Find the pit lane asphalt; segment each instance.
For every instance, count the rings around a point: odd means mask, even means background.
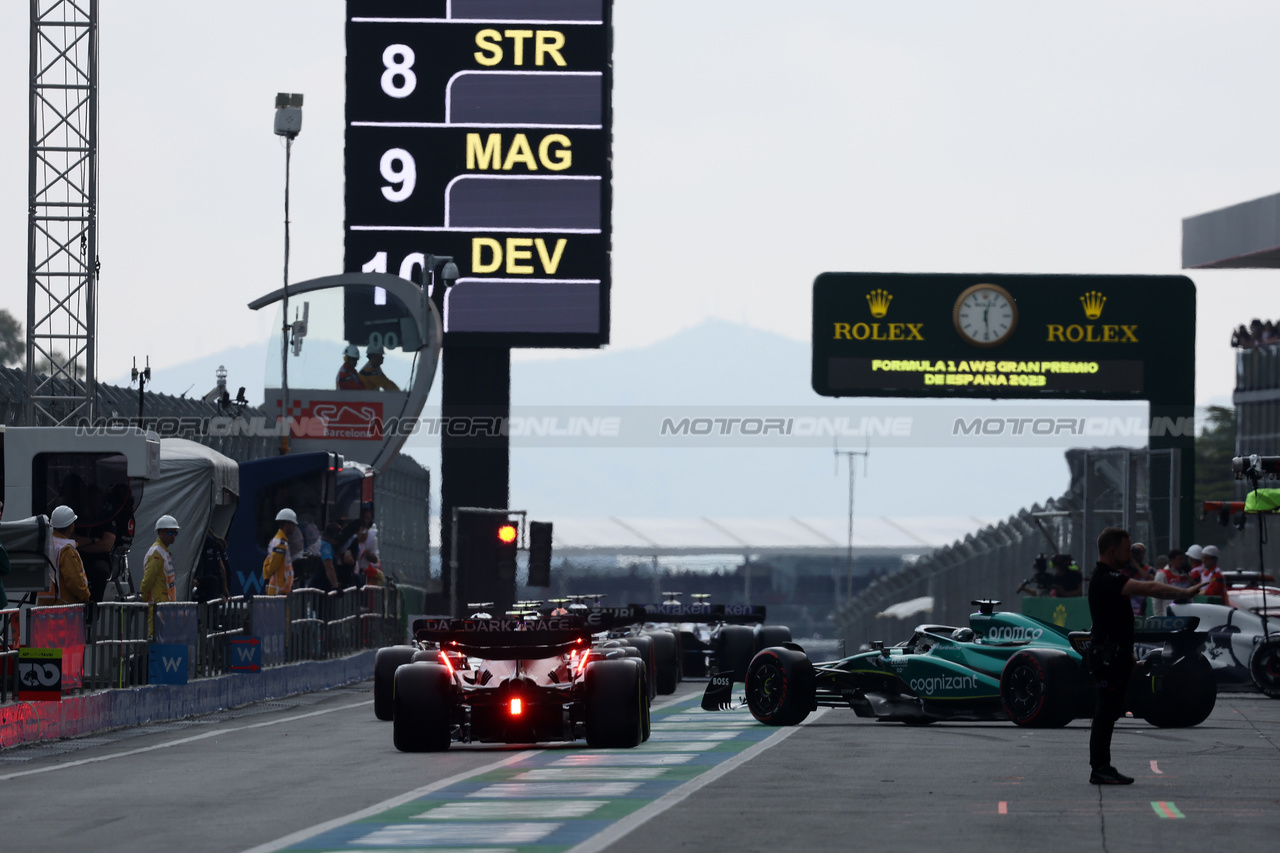
[[[718,778],[603,849],[616,853],[651,853],[655,850],[938,850],[1135,851],[1271,849],[1280,827],[1280,703],[1257,696],[1226,694],[1205,724],[1186,730],[1155,729],[1139,721],[1120,721],[1113,746],[1117,767],[1139,779],[1134,786],[1099,789],[1087,784],[1087,720],[1059,730],[1026,730],[1007,724],[938,724],[921,728],[857,719],[850,710],[826,710],[779,743]],[[392,748],[389,725],[374,720],[366,684],[179,722],[0,752],[0,802],[6,819],[0,834],[4,850],[181,850],[185,852],[244,850],[329,821],[441,780],[479,770],[521,752],[519,748],[465,745],[437,755],[403,755]],[[703,684],[683,684],[676,699],[696,697]]]
[[[610,853],[651,853],[655,848],[672,851],[867,850],[959,853],[1015,850],[1042,853],[1272,850],[1280,833],[1280,702],[1254,694],[1222,694],[1209,720],[1190,729],[1158,729],[1130,718],[1118,722],[1112,756],[1118,769],[1136,778],[1135,785],[1098,787],[1088,784],[1088,720],[1053,730],[1020,729],[1008,723],[939,723],[920,728],[856,718],[852,711],[832,708],[775,747],[684,800],[645,828],[607,848]]]

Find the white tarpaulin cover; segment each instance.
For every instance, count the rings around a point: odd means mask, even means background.
[[[186,439],[167,438],[161,440],[159,479],[146,482],[140,506],[135,510],[135,536],[128,558],[130,573],[137,588],[141,584],[146,553],[155,541],[155,523],[163,515],[173,515],[179,523],[180,532],[172,548],[179,601],[189,598],[191,575],[201,552],[206,532],[211,526],[219,536],[225,536],[238,499],[238,466],[235,461],[216,451]]]

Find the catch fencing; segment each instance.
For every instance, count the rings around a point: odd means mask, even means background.
[[[1132,531],[1135,541],[1146,542],[1152,555],[1177,547],[1176,500],[1171,499],[1181,478],[1173,452],[1126,449],[1069,450],[1066,455],[1072,475],[1072,488],[1062,497],[1039,504],[926,555],[874,581],[835,613],[835,621],[851,653],[876,639],[891,644],[906,639],[916,624],[966,626],[976,598],[1002,601],[1006,609],[1019,610],[1019,586],[1032,576],[1038,555],[1071,554],[1086,578],[1092,566],[1093,542],[1104,527],[1118,524]],[[892,606],[932,597],[931,608],[900,617],[884,615]]]
[[[0,703],[14,699],[19,647],[58,648],[63,650],[63,695],[72,695],[101,689],[133,687],[148,684],[149,647],[153,644],[188,646],[189,680],[234,672],[231,648],[233,639],[257,637],[264,667],[300,661],[331,659],[400,642],[405,615],[398,588],[369,586],[329,592],[301,588],[285,596],[238,597],[204,603],[180,602],[151,604],[131,601],[107,602],[95,605],[91,622],[86,625],[84,605],[18,608],[0,611]]]

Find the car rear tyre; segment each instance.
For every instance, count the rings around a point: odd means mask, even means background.
[[[755,649],[759,651],[770,647],[782,645],[793,641],[792,634],[788,626],[772,625],[760,625],[755,628],[754,633]]]
[[[680,678],[680,655],[678,641],[676,635],[668,631],[654,631],[646,635],[653,641],[655,681],[657,694],[670,695],[676,691]]]
[[[640,658],[644,663],[648,697],[651,701],[657,694],[656,666],[655,653],[655,643],[651,636],[647,635],[625,636],[622,641],[638,650]]]
[[[417,663],[398,668],[394,678],[394,698],[393,743],[398,750],[406,752],[442,751],[448,749],[451,741],[450,730],[450,715],[452,700],[452,680],[445,666],[432,663]]]
[[[588,746],[594,748],[631,748],[639,745],[644,739],[648,703],[644,683],[643,665],[638,661],[624,658],[588,662],[584,676],[585,733]]]
[[[1274,699],[1280,699],[1280,638],[1274,637],[1265,640],[1255,649],[1251,657],[1249,666],[1252,679],[1256,687],[1267,696]]]
[[[726,625],[721,628],[717,636],[716,670],[720,672],[731,671],[735,682],[745,682],[747,670],[755,651],[755,642],[753,630],[749,627],[737,625]]]
[[[398,667],[411,662],[417,650],[408,646],[395,646],[378,649],[375,658],[374,687],[374,713],[377,720],[388,721],[393,720],[393,678]]]
[[[1076,705],[1075,693],[1080,685],[1076,665],[1065,652],[1046,649],[1026,649],[1015,654],[1007,661],[1001,675],[1000,686],[1002,704],[1006,713],[1015,724],[1026,727],[1051,728],[1064,726],[1072,719]]]
[[[1130,682],[1130,692],[1140,691],[1129,700],[1139,702],[1140,714],[1150,724],[1160,727],[1186,727],[1198,725],[1210,715],[1216,703],[1216,682],[1211,663],[1201,654],[1188,655],[1171,667],[1160,667],[1160,656],[1157,651],[1139,663]]]
[[[803,652],[772,646],[755,655],[748,667],[745,680],[745,691],[749,710],[758,721],[767,725],[782,726],[796,725],[803,721],[813,709],[815,690],[815,673],[811,662]]]

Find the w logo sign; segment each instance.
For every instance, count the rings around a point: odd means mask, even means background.
[[[186,684],[188,680],[189,660],[189,646],[182,644],[150,644],[148,659],[148,683],[153,684]]]
[[[239,584],[240,588],[238,594],[243,595],[261,595],[264,590],[264,580],[260,572],[238,570],[234,573]]]
[[[230,640],[229,647],[230,657],[229,670],[235,672],[258,672],[261,668],[261,645],[258,637],[241,637]]]

